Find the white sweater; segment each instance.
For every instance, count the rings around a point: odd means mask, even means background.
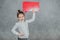
[[[24,36],[17,36],[20,38],[28,38],[29,36],[29,32],[28,23],[30,23],[34,21],[35,19],[35,13],[33,13],[33,15],[32,19],[24,21],[20,21],[15,24],[11,31],[13,32],[11,33],[15,33],[13,34],[18,35],[19,33],[20,32],[23,32],[24,34]],[[17,32],[16,29],[20,30],[19,31],[19,32]]]

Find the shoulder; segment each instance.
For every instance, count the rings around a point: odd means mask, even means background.
[[[19,22],[16,22],[15,25],[19,25]]]

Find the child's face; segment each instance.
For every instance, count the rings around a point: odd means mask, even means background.
[[[25,18],[26,17],[22,14],[19,14],[18,20],[21,21],[23,21]]]

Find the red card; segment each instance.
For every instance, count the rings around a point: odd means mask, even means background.
[[[40,3],[38,2],[23,2],[23,11],[25,12],[32,11],[33,8],[35,11],[39,11]]]

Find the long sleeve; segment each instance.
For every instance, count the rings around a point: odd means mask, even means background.
[[[16,23],[12,29],[11,32],[12,30],[12,34],[13,33],[17,35],[18,35],[18,32],[16,30],[18,26],[17,25],[19,24]]]
[[[33,19],[26,20],[26,22],[30,23],[34,21],[35,19],[35,13],[34,11],[32,18]]]

